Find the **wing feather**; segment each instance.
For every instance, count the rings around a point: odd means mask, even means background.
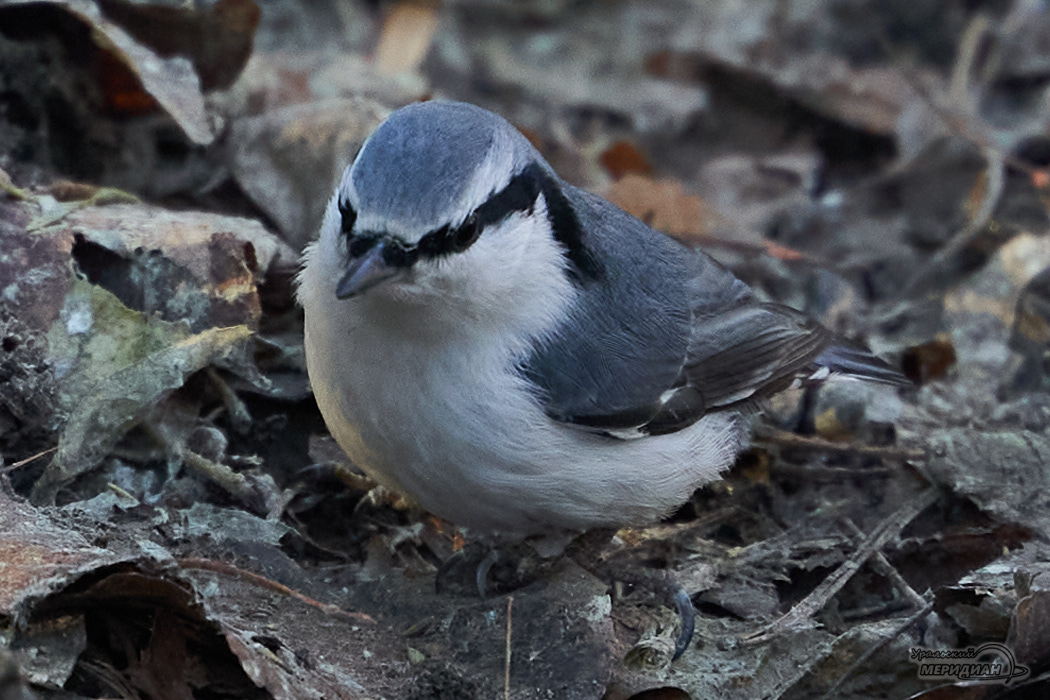
[[[574,208],[581,226],[579,241],[602,263],[601,275],[579,282],[576,304],[562,326],[540,341],[522,367],[523,375],[534,383],[551,417],[585,429],[610,434],[666,434],[685,428],[709,412],[721,410],[766,396],[823,367],[897,384],[900,374],[865,350],[842,341],[818,323],[791,307],[757,301],[750,289],[716,261],[657,232],[603,200],[561,183],[564,195]],[[581,234],[601,228],[601,240]]]

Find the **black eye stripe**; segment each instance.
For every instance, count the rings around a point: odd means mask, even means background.
[[[348,202],[344,200],[339,200],[337,204],[341,219],[341,232],[345,235],[351,235],[354,224],[356,221],[356,212]]]
[[[541,190],[536,175],[538,168],[534,163],[513,178],[501,191],[493,195],[476,209],[460,226],[454,229],[446,226],[425,234],[414,247],[423,257],[434,258],[466,250],[476,239],[478,234],[487,226],[498,223],[514,213],[531,210]]]
[[[516,212],[527,211],[532,209],[540,192],[540,187],[537,175],[540,168],[533,163],[513,178],[504,189],[493,195],[475,210],[479,224],[483,227],[499,222]]]
[[[383,257],[386,264],[396,267],[410,267],[420,258],[434,259],[465,250],[471,246],[485,227],[498,223],[515,213],[532,211],[539,195],[543,194],[554,236],[565,248],[565,255],[572,264],[571,273],[577,281],[596,278],[602,275],[602,266],[585,246],[582,227],[571,204],[562,191],[556,179],[534,162],[528,165],[503,188],[479,206],[456,229],[446,226],[426,233],[416,244],[408,245],[394,239],[385,239]],[[342,219],[343,233],[349,236],[349,252],[352,257],[360,257],[385,237],[379,232],[363,232],[352,236],[356,215],[349,203],[340,201],[339,208]]]
[[[380,239],[379,236],[372,234],[362,234],[349,237],[348,253],[351,257],[356,258],[360,257],[377,244]]]
[[[464,250],[472,244],[485,227],[500,222],[515,212],[531,210],[541,190],[536,177],[536,165],[532,165],[514,177],[509,184],[481,205],[457,228],[444,227],[428,232],[415,245],[406,245],[396,240],[389,240],[384,243],[383,259],[386,264],[396,267],[410,267],[421,257],[433,259]],[[362,256],[382,239],[381,233],[363,232],[349,237],[349,255],[356,258]],[[343,233],[349,234],[356,216],[348,203],[339,202],[339,210],[344,222]],[[345,226],[349,217],[350,227]]]

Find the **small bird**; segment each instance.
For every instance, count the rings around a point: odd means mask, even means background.
[[[394,111],[366,141],[328,203],[319,238],[305,250],[297,294],[305,312],[305,353],[315,399],[331,433],[353,462],[378,481],[433,513],[483,537],[557,539],[582,530],[650,523],[684,502],[697,487],[718,478],[747,443],[757,400],[797,382],[842,375],[897,385],[907,381],[892,367],[790,307],[760,301],[749,287],[714,259],[650,228],[609,202],[561,180],[528,140],[502,117],[470,104],[433,100]]]

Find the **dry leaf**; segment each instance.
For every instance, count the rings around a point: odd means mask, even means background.
[[[232,173],[238,184],[253,202],[274,221],[288,243],[297,251],[314,238],[332,189],[364,140],[387,114],[387,109],[366,97],[323,101],[272,110],[259,116],[242,119],[235,123],[231,136],[233,146]]]
[[[615,180],[622,179],[625,175],[634,174],[646,176],[651,175],[655,170],[644,154],[639,151],[636,147],[628,142],[620,140],[616,142],[600,154],[599,159],[602,165]]]
[[[190,61],[182,57],[163,58],[149,48],[139,43],[124,29],[102,15],[97,5],[89,0],[48,0],[48,4],[60,7],[90,27],[93,40],[102,51],[104,65],[99,67],[105,94],[111,108],[126,115],[153,111],[154,102],[170,115],[190,140],[199,145],[207,145],[215,139],[206,113],[199,79]],[[9,0],[8,5],[33,5],[35,0]]]
[[[681,183],[676,180],[666,179],[659,180],[636,174],[629,174],[612,185],[606,193],[606,198],[650,226],[685,240],[701,238],[710,234],[712,226],[712,214],[710,208],[700,197],[686,193]]]
[[[254,0],[219,0],[208,7],[209,3],[181,3],[176,6],[120,0],[98,0],[106,18],[117,23],[137,41],[155,51],[162,57],[181,56],[191,59],[205,91],[228,88],[241,72],[252,52],[255,32],[261,13]]]

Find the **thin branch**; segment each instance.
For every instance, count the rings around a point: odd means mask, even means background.
[[[980,236],[989,224],[1005,188],[1006,176],[1006,165],[1005,158],[1001,151],[990,147],[982,149],[986,160],[985,179],[985,192],[980,206],[963,229],[953,235],[951,239],[934,254],[920,270],[904,287],[902,296],[909,297],[948,266],[953,258]]]
[[[909,449],[890,446],[876,446],[861,444],[836,442],[820,438],[799,435],[785,431],[768,428],[756,429],[756,441],[783,447],[813,451],[856,455],[889,460],[924,461],[928,458],[926,451],[919,449]]]
[[[890,579],[901,594],[908,599],[914,608],[921,609],[927,605],[927,600],[913,589],[903,578],[899,572],[885,557],[881,552],[876,552],[873,556],[871,562],[876,571]],[[844,516],[839,519],[839,524],[847,530],[855,546],[859,546],[863,541],[865,535],[848,516]]]
[[[10,465],[0,466],[0,474],[4,474],[18,469],[42,457],[57,451],[57,446],[55,446],[19,461]]]
[[[855,661],[821,697],[821,700],[829,700],[840,697],[839,691],[846,682],[877,653],[889,643],[897,638],[906,630],[924,618],[933,608],[933,603],[924,600],[924,604],[919,610],[909,617],[888,634],[868,649]]]
[[[282,584],[255,573],[240,568],[224,562],[200,558],[180,558],[175,561],[183,569],[205,570],[226,575],[246,581],[261,588],[267,589],[292,598],[318,609],[331,616],[344,618],[357,623],[361,622],[374,623],[374,619],[363,613],[349,612],[331,604],[322,603]]]
[[[756,644],[768,641],[782,633],[815,624],[812,619],[842,588],[871,556],[891,541],[907,524],[936,500],[938,494],[936,488],[929,488],[904,506],[888,516],[875,527],[864,542],[849,559],[844,562],[806,597],[780,618],[763,629],[745,636],[740,640],[747,644]]]

